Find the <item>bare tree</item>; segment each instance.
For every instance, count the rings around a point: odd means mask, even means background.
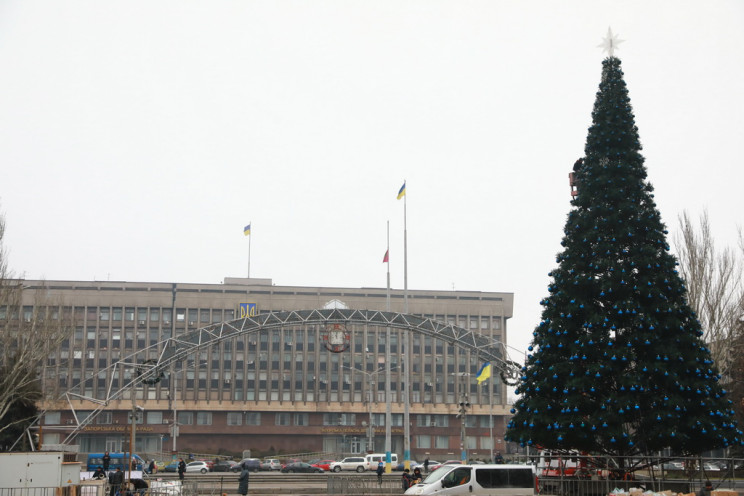
[[[742,353],[744,349],[738,349],[737,345],[741,340],[743,331],[741,322],[744,315],[744,285],[742,281],[744,266],[744,238],[739,230],[739,246],[741,253],[732,248],[716,249],[707,212],[701,214],[698,227],[694,225],[686,210],[679,218],[680,232],[675,236],[674,241],[680,264],[680,271],[686,283],[688,294],[688,302],[695,311],[704,331],[704,340],[709,343],[713,357],[722,375],[730,377],[730,369],[735,356]]]
[[[8,267],[7,253],[4,248],[5,218],[0,213],[0,436],[6,437],[10,432],[21,432],[36,416],[38,402],[44,398],[40,381],[40,373],[48,357],[56,353],[61,343],[71,332],[70,320],[62,314],[59,305],[50,305],[45,291],[29,291],[25,289],[23,280],[14,278]]]

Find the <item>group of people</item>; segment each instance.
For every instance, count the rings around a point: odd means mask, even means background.
[[[129,496],[136,495],[144,496],[149,486],[145,480],[138,478],[130,479],[132,488],[125,482],[125,474],[118,466],[115,471],[108,472],[109,492],[109,496]],[[101,480],[106,478],[107,471],[102,467],[98,467],[93,475],[93,479],[97,479]]]
[[[410,469],[404,469],[402,476],[402,487],[404,491],[416,484],[422,482],[423,478],[420,467],[415,467],[413,473],[410,472]]]

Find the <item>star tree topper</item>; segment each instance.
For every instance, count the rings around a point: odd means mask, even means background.
[[[614,50],[617,49],[619,44],[626,40],[620,40],[617,35],[613,34],[609,27],[607,34],[602,43],[598,46],[608,53],[609,57],[614,57]]]

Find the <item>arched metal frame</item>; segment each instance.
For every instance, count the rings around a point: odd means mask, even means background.
[[[509,359],[504,345],[476,332],[430,319],[413,315],[373,310],[335,309],[314,309],[260,314],[214,324],[170,338],[128,355],[74,386],[62,396],[67,401],[76,421],[73,425],[67,426],[71,431],[62,443],[67,444],[112,401],[120,397],[124,391],[130,390],[142,383],[152,384],[161,377],[166,369],[176,362],[228,339],[256,333],[260,331],[294,326],[335,324],[333,323],[368,325],[410,330],[445,341],[455,346],[471,350],[482,361],[489,361],[504,383],[514,386],[519,374],[519,365]],[[107,383],[105,398],[95,398],[82,394],[86,383],[99,377],[105,371]],[[78,418],[73,405],[73,400],[86,400],[101,405],[85,419]],[[130,371],[132,379],[117,389],[113,389],[114,380],[121,370]],[[153,350],[159,350],[157,358],[152,358]]]

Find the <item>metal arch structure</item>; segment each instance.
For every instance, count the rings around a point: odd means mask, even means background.
[[[66,400],[75,419],[75,424],[65,427],[71,431],[62,443],[69,444],[78,433],[114,400],[120,398],[124,391],[132,389],[141,384],[155,384],[163,375],[165,370],[176,362],[228,339],[256,333],[261,330],[265,330],[308,325],[348,324],[367,325],[412,330],[424,335],[439,339],[459,347],[471,350],[482,361],[489,361],[504,383],[511,385],[516,384],[520,371],[519,365],[510,360],[503,344],[469,330],[434,320],[413,315],[373,310],[337,309],[315,309],[259,314],[214,324],[160,342],[131,354],[103,369],[93,376],[87,378],[66,392],[61,399]],[[105,398],[94,398],[83,394],[86,385],[99,378],[105,373],[107,382]],[[100,406],[84,419],[79,419],[73,404],[73,400],[87,400]],[[115,380],[123,369],[130,374],[130,380],[117,389],[113,388]]]

